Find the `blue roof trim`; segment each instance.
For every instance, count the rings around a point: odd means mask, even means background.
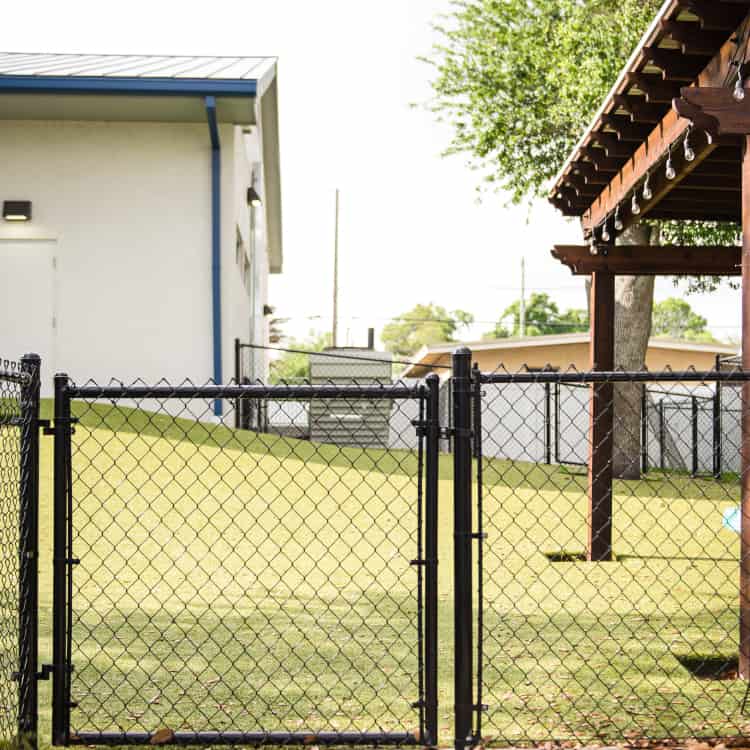
[[[0,75],[0,92],[33,93],[121,94],[145,95],[238,96],[256,97],[257,93],[257,80],[222,80],[182,78],[110,77],[59,76],[18,76]]]

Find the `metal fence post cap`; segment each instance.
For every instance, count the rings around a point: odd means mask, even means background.
[[[431,372],[426,376],[425,380],[428,382],[434,383],[435,382],[439,382],[439,377],[436,372]]]
[[[41,358],[39,354],[35,353],[27,353],[22,356],[21,361],[31,361],[40,362]]]
[[[467,346],[462,346],[453,351],[453,356],[471,356],[471,351]]]

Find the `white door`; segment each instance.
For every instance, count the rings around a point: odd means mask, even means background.
[[[17,360],[25,353],[34,352],[42,357],[42,385],[44,393],[49,391],[49,376],[54,373],[55,345],[55,273],[54,268],[56,243],[52,241],[36,241],[0,240],[0,359]]]

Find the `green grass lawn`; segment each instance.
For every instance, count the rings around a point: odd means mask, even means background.
[[[132,410],[74,404],[81,421],[74,437],[74,555],[82,560],[74,569],[73,664],[73,730],[130,731],[236,729],[248,731],[416,731],[419,719],[409,704],[418,698],[416,640],[416,533],[417,461],[412,453],[341,448],[244,433]],[[736,658],[738,537],[721,527],[721,510],[739,501],[738,484],[655,473],[640,481],[615,483],[615,563],[551,562],[544,553],[583,552],[586,532],[585,478],[560,468],[484,460],[484,647],[483,733],[488,744],[512,744],[531,739],[620,737],[629,732],[653,736],[719,735],[745,728],[739,712],[744,682],[696,677],[683,665],[698,656]],[[450,457],[440,458],[440,741],[449,745],[452,735],[452,491]],[[51,591],[51,439],[42,441],[41,588],[42,658],[48,662]],[[43,709],[50,705],[46,684],[40,694]]]

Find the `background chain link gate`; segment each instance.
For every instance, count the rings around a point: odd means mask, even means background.
[[[467,572],[456,579],[456,635],[457,745],[507,746],[552,741],[637,743],[643,739],[674,741],[694,737],[747,737],[750,733],[747,681],[739,677],[740,611],[740,473],[711,473],[712,416],[701,429],[695,405],[732,400],[738,413],[746,413],[747,373],[647,373],[505,372],[469,374],[470,352],[463,350],[454,359],[455,424],[468,427],[468,390],[473,400],[472,431],[458,431],[455,437],[456,566]],[[591,406],[582,399],[579,414],[570,411],[569,439],[579,430],[578,447],[571,455],[591,455],[592,476],[577,464],[551,464],[542,458],[530,458],[527,446],[544,443],[544,388],[574,383],[611,394],[598,413],[611,418],[611,427],[596,446],[590,443]],[[687,460],[685,468],[641,466],[644,391],[655,388],[667,402],[688,402],[693,411],[682,425],[669,426],[673,453],[691,456],[703,440],[708,442],[708,473],[701,475]],[[741,433],[733,419],[720,422],[726,453],[740,451]],[[591,544],[606,551],[602,562],[590,562]],[[474,613],[470,595],[459,586],[475,586]],[[611,495],[601,492],[612,474]],[[475,462],[467,458],[472,436]]]
[[[55,399],[55,528],[53,742],[57,744],[145,744],[150,742],[192,744],[433,744],[437,725],[437,541],[438,379],[419,385],[264,386],[76,385],[57,375]],[[312,442],[234,429],[233,405],[260,399],[281,410],[288,401],[308,403],[327,439]],[[398,410],[410,416],[401,422],[419,435],[417,451],[390,450],[373,414]],[[217,425],[211,411],[217,398],[225,407]],[[347,427],[356,422],[357,436],[346,446]]]

